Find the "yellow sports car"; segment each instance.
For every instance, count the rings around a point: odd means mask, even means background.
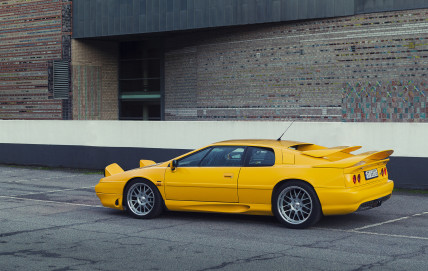
[[[356,146],[345,146],[328,148],[314,144],[292,141],[270,140],[230,140],[216,143],[188,153],[169,161],[157,164],[149,160],[140,160],[140,168],[124,171],[116,163],[106,167],[105,175],[95,187],[96,193],[104,206],[116,209],[125,210],[131,215],[137,218],[152,218],[159,215],[164,209],[180,211],[236,213],[259,215],[275,215],[278,220],[286,226],[292,228],[305,228],[314,224],[324,215],[335,215],[346,214],[379,206],[391,196],[394,184],[388,177],[387,163],[393,150],[367,152],[355,155],[350,153],[362,147]]]

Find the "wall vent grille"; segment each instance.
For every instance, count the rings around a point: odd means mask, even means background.
[[[55,60],[53,63],[53,94],[55,99],[68,99],[69,97],[70,81],[70,76],[69,61],[67,60]]]

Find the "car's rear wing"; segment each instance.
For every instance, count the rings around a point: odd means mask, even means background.
[[[318,168],[347,168],[357,166],[366,166],[367,164],[382,163],[386,163],[390,159],[386,159],[393,153],[393,150],[385,150],[377,152],[376,151],[363,153],[346,158],[332,162],[323,163],[318,165],[312,166]]]
[[[325,157],[333,155],[341,152],[344,153],[350,153],[361,148],[361,146],[353,146],[351,147],[345,146],[341,147],[335,147],[322,149],[318,149],[312,150],[302,151],[302,154],[317,158]]]

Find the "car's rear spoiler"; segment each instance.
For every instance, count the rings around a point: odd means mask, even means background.
[[[345,146],[341,147],[335,147],[323,149],[310,150],[306,151],[302,151],[302,154],[317,158],[325,157],[341,152],[345,153],[349,153],[359,149],[362,147],[360,146],[353,146],[351,147]]]
[[[373,152],[369,152],[363,153],[350,157],[336,161],[332,162],[329,162],[313,166],[313,167],[320,168],[346,168],[350,167],[355,166],[358,164],[365,165],[371,163],[386,162],[390,159],[386,159],[393,153],[393,150],[383,150],[385,151]]]

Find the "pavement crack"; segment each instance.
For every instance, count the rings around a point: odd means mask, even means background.
[[[388,260],[379,260],[379,261],[368,264],[364,264],[359,266],[358,268],[354,269],[354,271],[358,271],[369,270],[375,267],[381,267],[379,268],[386,266],[384,265],[390,261],[390,259],[386,259]]]
[[[0,238],[12,236],[27,233],[31,233],[35,232],[48,230],[60,228],[60,226],[55,226],[53,227],[48,227],[39,229],[29,230],[17,231],[5,233],[0,233]]]
[[[332,247],[332,243],[345,240],[353,236],[352,234],[348,234],[334,239],[333,239],[318,241],[315,242],[310,244],[304,245],[298,245],[299,247],[316,248],[330,248]]]
[[[387,259],[380,260],[369,264],[364,264],[359,266],[355,271],[371,270],[372,269],[377,267],[378,268],[385,268],[387,264],[389,264],[402,259],[409,259],[420,256],[425,256],[427,252],[428,246],[422,246],[416,251],[409,251],[405,253],[400,253],[388,255]]]
[[[179,226],[181,226],[191,224],[195,222],[186,222],[184,223],[176,224],[163,227],[159,227],[148,229],[145,231],[150,231],[161,230],[173,228]]]
[[[19,251],[7,252],[2,252],[1,251],[0,256],[17,256],[19,257],[20,255],[33,256],[40,256],[46,258],[56,258],[61,257],[61,254],[49,252],[45,250],[17,250]]]
[[[406,251],[406,253],[401,253],[390,255],[393,257],[393,261],[395,261],[401,259],[409,259],[421,256],[423,257],[427,255],[428,245],[425,245],[420,247],[415,251]]]
[[[27,230],[17,231],[5,233],[0,233],[0,238],[12,236],[21,234],[37,232],[42,231],[59,229],[66,228],[73,228],[71,227],[82,225],[89,224],[89,222],[84,222],[80,223],[76,223],[67,225],[54,226],[36,229],[31,230]],[[92,220],[91,223],[93,222]]]
[[[244,263],[248,263],[260,261],[267,261],[284,257],[286,256],[286,254],[280,253],[265,253],[267,254],[262,254],[246,258],[238,259],[237,260],[224,262],[218,265],[202,269],[199,269],[199,271],[214,270],[218,270],[232,265]]]

